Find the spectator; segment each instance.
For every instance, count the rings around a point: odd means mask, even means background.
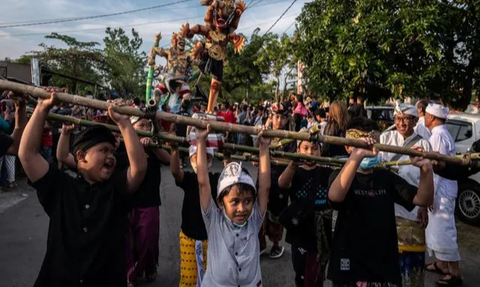
[[[296,103],[296,106],[294,111],[295,129],[297,132],[303,127],[307,127],[307,123],[302,123],[302,121],[306,120],[307,115],[308,113],[304,103],[303,102],[303,96],[301,95],[296,95],[295,99]]]
[[[356,104],[355,104],[348,109],[348,112],[351,118],[363,117],[366,118],[367,116],[364,106],[364,100],[362,96],[357,96]]]
[[[317,109],[314,114],[317,122],[319,123],[319,127],[321,134],[324,134],[325,128],[327,124],[327,122],[326,111],[322,108],[318,109]]]
[[[417,102],[415,106],[416,106],[419,118],[417,123],[415,127],[414,128],[415,133],[416,133],[424,138],[424,139],[429,140],[430,136],[431,136],[431,132],[425,125],[425,120],[426,108],[428,104],[429,103],[427,99],[422,99],[418,101]]]
[[[344,103],[339,101],[335,101],[330,105],[329,112],[329,117],[326,125],[324,131],[324,135],[341,137],[345,137],[346,128],[348,121],[348,117],[347,110]],[[344,156],[348,155],[344,147],[345,146],[325,144],[321,154],[326,157]]]
[[[242,125],[246,125],[247,113],[248,108],[247,105],[242,105],[240,109],[241,111],[238,115],[237,120],[237,124]],[[237,133],[237,144],[241,145],[245,145],[245,134],[241,133]]]

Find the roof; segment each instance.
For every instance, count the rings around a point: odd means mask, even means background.
[[[366,109],[385,109],[392,110],[395,108],[392,106],[367,106]]]
[[[462,119],[474,122],[479,121],[480,121],[480,114],[461,113],[460,113],[455,113],[449,115],[448,119]]]

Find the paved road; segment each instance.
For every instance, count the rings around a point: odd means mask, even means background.
[[[48,218],[39,203],[32,189],[26,186],[23,181],[16,191],[0,194],[0,287],[21,287],[32,286],[35,280],[42,262],[45,250],[48,225]],[[160,213],[160,257],[159,276],[156,281],[150,284],[139,282],[138,286],[159,287],[178,286],[179,274],[179,233],[181,221],[181,207],[183,196],[183,192],[175,186],[173,179],[168,169],[164,168],[162,172],[162,205]],[[463,259],[462,265],[466,286],[480,286],[480,250],[478,246],[478,229],[459,224],[459,237]],[[273,260],[265,256],[261,259],[264,287],[279,286],[293,287],[293,271],[291,266],[289,245],[285,243],[286,251],[282,258]],[[434,286],[433,282],[437,277],[429,274],[426,279],[427,287]],[[215,164],[216,170],[220,167]],[[328,281],[326,286],[331,286]]]

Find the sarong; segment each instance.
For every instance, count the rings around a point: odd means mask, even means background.
[[[278,217],[273,215],[270,211],[267,211],[267,216],[266,216],[259,234],[260,244],[261,249],[263,249],[267,247],[266,238],[264,237],[268,236],[271,242],[279,242],[282,240],[284,227],[278,222]]]
[[[424,268],[425,264],[425,231],[418,222],[399,217],[396,217],[397,230],[399,254],[399,264],[401,272],[402,282],[402,287],[423,287],[425,274]]]
[[[159,252],[159,206],[154,207],[140,208],[134,208],[129,215],[129,232],[127,235],[127,248],[126,252],[127,268],[127,277],[130,282],[134,282],[137,277],[142,277],[144,273],[147,275],[154,274],[157,268]]]
[[[455,199],[453,198],[436,193],[434,199],[434,208],[433,212],[429,212],[429,222],[426,230],[428,251],[430,256],[434,255],[439,260],[451,262],[461,261],[458,249],[456,224],[454,219],[455,203]]]
[[[188,237],[182,232],[180,232],[180,257],[181,261],[180,270],[180,280],[179,287],[192,286],[196,286],[200,287],[207,267],[207,251],[208,247],[207,240],[200,241]]]

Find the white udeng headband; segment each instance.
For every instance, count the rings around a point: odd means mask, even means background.
[[[418,112],[415,106],[403,103],[400,103],[396,105],[394,109],[394,113],[395,115],[400,114],[411,115],[418,118]]]
[[[242,167],[240,163],[232,162],[227,165],[223,170],[219,178],[217,189],[217,200],[222,191],[231,186],[235,184],[240,183],[246,184],[252,187],[255,193],[257,192],[255,185],[252,178],[246,172],[242,171]]]
[[[449,110],[448,108],[441,105],[434,103],[436,104],[429,104],[426,109],[426,113],[428,113],[438,118],[446,119],[447,118],[449,114]]]

